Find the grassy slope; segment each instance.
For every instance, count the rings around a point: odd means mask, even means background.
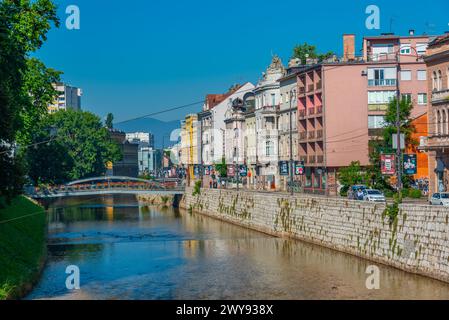
[[[24,197],[17,197],[12,201],[11,205],[0,210],[0,299],[10,298],[14,298],[22,293],[24,286],[29,285],[36,276],[45,253],[46,221],[45,210]],[[1,222],[30,214],[34,215],[4,223]]]

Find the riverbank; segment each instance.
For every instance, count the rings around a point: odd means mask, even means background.
[[[44,264],[46,253],[46,218],[45,211],[42,207],[25,197],[19,196],[13,200],[11,204],[5,207],[0,209],[0,300],[20,298],[28,292],[36,281]]]
[[[181,205],[186,209],[269,234],[281,237],[290,237],[333,249],[410,272],[449,282],[449,208],[409,204],[401,204],[397,217],[392,222],[385,212],[385,204],[379,204],[327,197],[319,197],[300,194],[292,196],[285,194],[229,190],[201,189],[201,195],[194,195],[193,188],[187,188]]]

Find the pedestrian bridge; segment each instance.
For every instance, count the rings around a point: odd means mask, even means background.
[[[184,194],[184,188],[180,179],[166,179],[148,180],[136,178],[119,176],[104,176],[78,180],[59,186],[44,188],[35,188],[27,191],[29,196],[36,199],[69,197],[98,195],[131,194],[156,194],[169,195]]]

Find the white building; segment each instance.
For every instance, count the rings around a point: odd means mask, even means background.
[[[53,113],[62,110],[72,109],[75,110],[81,110],[81,102],[82,90],[79,88],[66,85],[61,83],[52,84],[58,93],[58,96],[54,102],[48,106],[48,113]]]
[[[283,77],[286,72],[279,57],[274,55],[271,63],[254,90],[255,96],[255,112],[257,140],[257,174],[258,172],[257,183],[259,188],[272,189],[279,188],[280,184],[280,177],[278,168],[279,154],[278,144],[279,140],[278,127],[278,121],[280,102],[280,84],[279,79]]]
[[[154,136],[152,133],[146,132],[135,132],[131,133],[126,133],[126,138],[129,142],[134,143],[145,144],[146,147],[149,147],[154,148]]]
[[[202,141],[201,145],[202,153],[202,163],[205,165],[211,165],[221,162],[226,153],[225,148],[225,133],[226,129],[225,118],[226,111],[232,106],[232,101],[239,99],[243,100],[245,94],[252,91],[254,87],[253,83],[248,82],[243,85],[232,88],[228,93],[221,95],[220,102],[211,105],[206,97],[206,102],[203,107],[203,111],[199,113],[199,118],[201,122]]]

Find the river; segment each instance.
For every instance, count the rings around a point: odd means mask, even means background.
[[[160,208],[140,205],[133,196],[108,196],[92,198],[77,198],[58,200],[49,207],[48,261],[40,280],[26,299],[449,299],[449,284],[404,272],[387,266],[377,265],[380,269],[380,289],[368,290],[365,284],[367,277],[366,268],[374,263],[346,254],[294,240],[277,238],[200,215],[170,208]],[[66,289],[66,267],[76,265],[80,271],[80,290],[70,290]]]

